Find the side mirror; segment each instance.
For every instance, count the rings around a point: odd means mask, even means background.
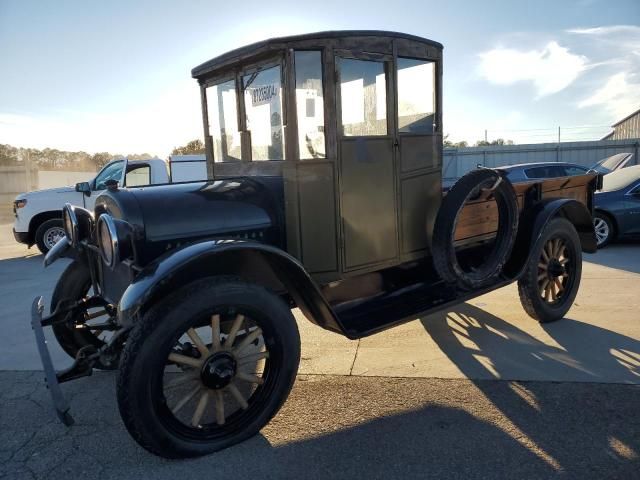
[[[91,192],[91,187],[89,183],[90,182],[80,182],[76,184],[75,189],[78,192],[84,193],[85,195],[89,196]]]

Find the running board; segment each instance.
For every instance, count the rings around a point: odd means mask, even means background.
[[[334,306],[334,311],[344,329],[344,333],[348,338],[355,339],[371,335],[387,329],[448,308],[512,283],[513,279],[502,278],[490,286],[469,291],[446,285],[443,281],[432,283],[416,283],[394,291],[388,292],[364,299],[347,302]]]

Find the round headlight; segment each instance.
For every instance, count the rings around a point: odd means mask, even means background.
[[[67,238],[72,245],[76,246],[78,239],[78,221],[74,211],[73,206],[68,203],[67,202],[63,208],[62,217],[63,215],[63,227]]]
[[[97,239],[102,259],[106,265],[113,268],[117,264],[118,246],[118,238],[115,224],[112,217],[108,214],[104,214],[98,219],[97,234]]]

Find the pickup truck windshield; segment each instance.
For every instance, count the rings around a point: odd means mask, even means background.
[[[120,181],[122,177],[122,172],[124,165],[124,161],[116,161],[106,166],[98,175],[95,180],[95,190],[102,190],[106,189],[105,183],[109,180],[113,180]]]

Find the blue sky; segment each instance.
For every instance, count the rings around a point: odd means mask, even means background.
[[[368,1],[277,2],[154,1],[122,2],[0,0],[0,143],[43,148],[130,153],[150,152],[165,157],[172,147],[202,135],[198,85],[190,77],[190,68],[227,50],[268,37],[332,29],[381,29],[408,32],[444,43],[444,128],[453,140],[477,141],[487,128],[489,138],[506,137],[521,142],[554,141],[557,126],[563,126],[563,139],[597,138],[608,131],[605,127],[640,108],[640,0],[470,1]],[[599,128],[569,128],[587,125]]]

